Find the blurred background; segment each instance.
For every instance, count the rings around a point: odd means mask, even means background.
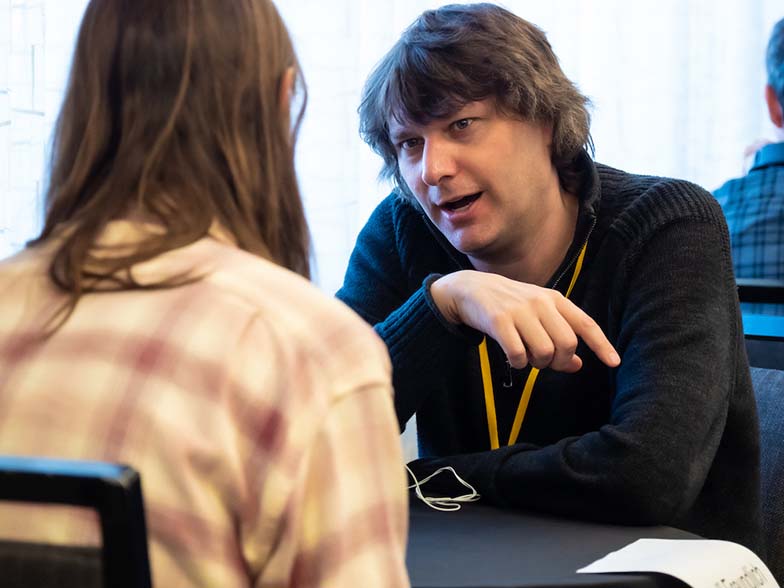
[[[685,178],[712,190],[744,172],[743,150],[751,143],[773,135],[762,98],[765,81],[764,50],[773,24],[784,15],[781,0],[510,0],[502,4],[545,30],[568,76],[593,100],[592,130],[597,160],[628,171]],[[376,181],[380,161],[358,138],[356,110],[363,81],[377,61],[403,30],[422,10],[444,3],[427,0],[281,0],[277,3],[294,39],[309,88],[308,107],[299,139],[297,166],[315,247],[314,282],[330,295],[339,288],[356,235],[379,200],[387,194],[390,187]],[[75,37],[87,0],[0,0],[0,258],[15,252],[40,229],[49,140],[62,97]],[[407,459],[415,456],[413,426],[403,440]]]
[[[544,29],[565,71],[593,101],[593,132],[597,160],[626,170],[689,179],[711,190],[743,171],[743,149],[753,141],[772,135],[763,103],[764,49],[772,26],[784,13],[780,0],[510,0],[501,4]],[[280,0],[277,4],[293,35],[309,88],[309,103],[298,145],[298,170],[314,241],[317,285],[331,294],[339,287],[356,234],[378,201],[390,190],[376,180],[380,160],[358,139],[356,110],[363,81],[377,60],[421,11],[444,3],[427,0]],[[40,227],[49,137],[62,97],[74,40],[87,0],[0,0],[0,257],[18,250]]]

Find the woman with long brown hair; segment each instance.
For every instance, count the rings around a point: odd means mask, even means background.
[[[401,454],[391,399],[390,366],[384,345],[362,321],[309,283],[309,237],[294,170],[293,142],[305,103],[305,87],[290,38],[274,5],[268,0],[90,0],[81,25],[65,98],[55,131],[44,229],[24,251],[0,264],[0,453],[124,462],[139,470],[143,480],[154,586],[405,586],[406,496]],[[16,507],[0,516],[0,533],[40,541],[91,541],[94,525],[71,511],[59,518]]]

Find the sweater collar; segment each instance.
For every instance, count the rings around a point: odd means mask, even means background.
[[[577,157],[576,164],[579,170],[581,178],[581,183],[578,190],[579,210],[573,240],[561,264],[547,283],[547,287],[564,291],[568,285],[568,280],[564,280],[564,276],[573,268],[583,247],[589,239],[596,224],[601,195],[600,184],[596,167],[587,152],[583,150]]]

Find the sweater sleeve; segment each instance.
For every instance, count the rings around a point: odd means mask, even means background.
[[[622,289],[616,342],[623,361],[614,374],[615,388],[608,422],[599,429],[543,447],[519,444],[486,452],[414,461],[414,472],[418,478],[445,465],[452,465],[487,501],[505,506],[531,507],[557,513],[607,521],[638,524],[676,524],[687,513],[702,490],[722,438],[735,385],[740,325],[725,228],[717,218],[685,218],[657,228],[649,239],[632,244],[627,266],[615,286]],[[751,457],[739,449],[737,460]]]
[[[429,294],[429,285],[438,275],[417,273],[418,262],[408,259],[397,238],[398,233],[406,232],[409,251],[417,251],[419,256],[428,255],[437,249],[426,229],[420,226],[411,226],[419,220],[400,212],[393,195],[386,198],[376,209],[361,232],[351,256],[343,285],[336,295],[375,328],[387,346],[393,366],[393,382],[395,390],[395,406],[401,430],[452,365],[456,355],[465,351],[467,345],[476,345],[481,336],[472,330],[456,328],[448,323],[438,311]]]

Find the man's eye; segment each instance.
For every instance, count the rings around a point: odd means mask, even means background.
[[[454,130],[464,130],[469,127],[473,123],[473,119],[469,118],[466,118],[455,121],[453,124]]]
[[[409,138],[411,139],[406,139],[400,142],[399,146],[401,150],[409,150],[414,148],[419,145],[419,139],[413,138]]]

